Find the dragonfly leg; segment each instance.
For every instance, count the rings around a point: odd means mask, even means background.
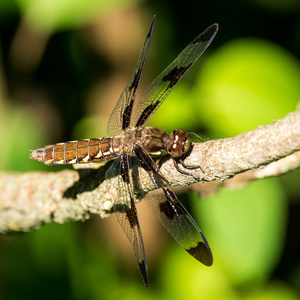
[[[200,169],[203,174],[204,174],[204,172],[200,165],[188,165],[184,163],[182,159],[173,159],[173,162],[175,167],[177,171],[185,175],[191,176],[196,179],[200,179],[195,176],[195,175],[190,172],[183,170],[179,167],[179,163],[183,168],[190,170],[196,169]]]

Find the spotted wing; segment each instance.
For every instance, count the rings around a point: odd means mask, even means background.
[[[121,95],[109,119],[107,127],[107,131],[110,136],[116,135],[127,128],[130,124],[131,115],[136,95],[137,90],[144,65],[148,52],[150,45],[154,27],[155,19],[156,17],[154,16],[148,33],[141,52],[135,69],[132,76],[124,90]]]
[[[143,126],[146,122],[158,108],[166,98],[178,82],[187,71],[191,67],[207,48],[217,33],[218,28],[218,24],[213,24],[191,42],[177,57],[151,84],[146,90],[142,96],[133,112],[132,123],[133,127]]]
[[[119,195],[117,202],[114,206],[114,210],[118,221],[127,237],[133,249],[140,271],[144,281],[145,285],[148,286],[148,277],[147,264],[146,260],[143,240],[142,235],[140,228],[138,219],[137,212],[134,200],[134,194],[132,188],[132,183],[130,179],[129,169],[128,162],[128,157],[126,151],[120,155],[120,157],[113,164],[109,169],[106,174],[106,179],[111,178],[120,173],[118,184],[117,191]]]
[[[199,261],[208,266],[212,265],[213,261],[212,253],[209,245],[202,231],[196,222],[179,201],[176,196],[166,185],[168,185],[167,181],[160,173],[152,159],[141,147],[137,146],[134,150],[142,166],[148,173],[152,181],[157,188],[161,187],[163,192],[153,197],[150,195],[144,199],[152,211],[162,224],[182,247],[191,255]]]

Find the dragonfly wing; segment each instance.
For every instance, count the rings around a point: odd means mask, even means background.
[[[106,178],[110,178],[117,174],[121,174],[119,181],[119,196],[114,207],[115,214],[119,223],[127,237],[133,249],[140,271],[144,281],[145,285],[148,286],[148,273],[143,240],[138,219],[137,212],[134,200],[134,196],[131,183],[129,170],[127,153],[123,152],[120,157],[120,158],[116,160],[106,173]]]
[[[211,43],[217,32],[218,28],[218,24],[213,24],[191,42],[177,57],[150,85],[146,90],[137,104],[132,117],[132,125],[136,127],[143,126],[146,122],[158,108],[170,93],[178,82],[187,71],[197,60]]]
[[[209,245],[202,231],[196,222],[179,201],[174,193],[169,189],[164,187],[160,193],[154,197],[146,197],[146,202],[151,211],[155,214],[158,219],[180,245],[191,255],[206,266],[211,266],[213,262],[213,256]]]
[[[145,199],[145,200],[151,210],[166,229],[183,248],[191,255],[199,261],[208,266],[212,265],[213,261],[212,253],[209,245],[201,229],[193,218],[178,200],[176,196],[166,185],[168,184],[164,177],[159,172],[156,165],[150,156],[140,147],[136,145],[135,152],[143,167],[147,172],[152,181],[157,188],[162,188],[162,193],[157,193],[155,197],[151,197],[151,192]]]
[[[141,52],[135,69],[132,76],[124,90],[121,95],[109,119],[107,127],[107,131],[110,136],[116,135],[127,128],[130,124],[131,115],[134,103],[136,96],[136,92],[138,88],[145,61],[147,56],[151,41],[155,22],[155,16],[154,16],[148,33]]]

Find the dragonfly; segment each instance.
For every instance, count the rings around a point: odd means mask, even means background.
[[[105,178],[110,178],[119,174],[117,193],[113,208],[118,221],[132,246],[144,283],[148,287],[148,271],[143,240],[135,203],[137,199],[134,189],[135,179],[130,171],[133,166],[134,157],[149,176],[156,189],[161,189],[158,197],[148,197],[144,199],[153,213],[179,244],[194,258],[207,266],[211,266],[213,262],[213,257],[211,249],[202,231],[194,219],[179,201],[175,194],[171,191],[169,182],[162,174],[157,164],[157,160],[167,155],[171,158],[177,171],[188,176],[193,176],[189,170],[198,168],[202,166],[189,166],[184,163],[183,158],[191,147],[191,142],[188,135],[195,134],[178,129],[173,131],[172,136],[159,129],[144,126],[170,93],[182,77],[203,53],[213,40],[218,30],[218,24],[213,24],[191,42],[175,59],[149,86],[138,101],[135,101],[137,91],[152,37],[156,16],[154,16],[136,65],[134,72],[115,106],[109,119],[107,127],[108,137],[79,140],[53,144],[31,151],[30,158],[42,162],[47,165],[97,163],[102,161],[115,160],[106,172]]]

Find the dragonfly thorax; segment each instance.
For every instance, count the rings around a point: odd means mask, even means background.
[[[139,145],[149,154],[155,156],[161,156],[169,154],[169,148],[171,147],[173,139],[165,132],[156,128],[150,127],[138,127],[125,133],[125,142],[130,150],[131,153],[135,145]]]

